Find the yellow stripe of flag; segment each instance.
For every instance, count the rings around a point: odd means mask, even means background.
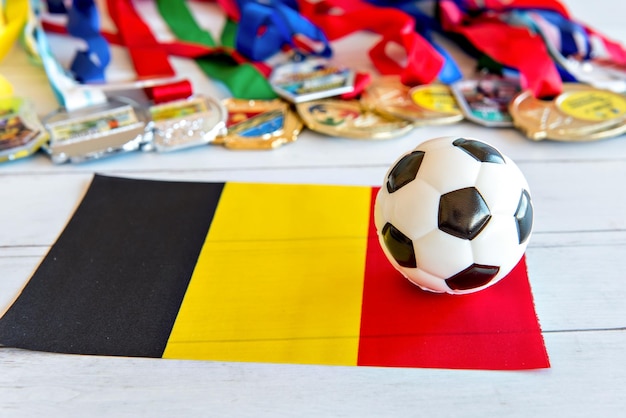
[[[357,187],[226,183],[212,223],[164,353],[163,358],[206,359],[236,361],[355,365],[357,361],[363,283],[370,205],[370,187]]]

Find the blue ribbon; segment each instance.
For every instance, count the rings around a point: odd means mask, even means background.
[[[105,77],[104,72],[111,59],[109,46],[106,40],[100,33],[99,29],[100,25],[98,12],[93,0],[73,0],[72,7],[67,11],[68,15],[68,23],[67,25],[68,33],[75,37],[83,39],[87,45],[87,49],[77,52],[72,63],[70,68],[77,80],[82,83],[101,83],[105,81]]]
[[[67,12],[65,5],[63,0],[48,0],[46,1],[47,7],[47,11],[52,14],[66,14]]]
[[[586,52],[582,57],[584,59],[590,59],[591,45],[587,34],[583,26],[566,18],[558,13],[553,11],[539,10],[533,10],[533,12],[541,16],[548,22],[556,27],[560,31],[561,39],[560,52],[566,57],[571,55],[581,53],[575,40],[575,36],[577,35],[579,39],[584,39]]]
[[[329,43],[324,33],[296,10],[289,5],[294,2],[290,0],[269,0],[261,3],[254,0],[239,0],[241,15],[235,45],[237,50],[254,61],[262,61],[279,52],[282,47],[287,44],[298,50],[297,46],[294,42],[295,35],[302,35],[322,45],[321,49],[310,54],[322,57],[330,57],[332,53]]]
[[[532,10],[532,12],[539,15],[559,30],[561,37],[561,45],[550,45],[555,49],[564,57],[574,54],[579,54],[580,52],[574,37],[576,32],[585,42],[586,53],[581,55],[583,59],[589,59],[591,52],[591,46],[589,38],[582,26],[569,20],[556,12],[543,10]],[[521,24],[538,33],[541,33],[541,29],[531,16],[528,9],[516,9],[511,12],[511,20],[512,22]],[[557,58],[555,65],[563,82],[578,82],[577,78],[561,65]]]
[[[69,110],[77,109],[83,107],[106,102],[106,97],[102,91],[94,89],[88,89],[82,90],[77,88],[77,84],[74,78],[70,77],[61,66],[55,58],[50,49],[45,32],[42,27],[40,17],[41,13],[39,1],[33,0],[31,4],[32,9],[35,16],[35,26],[33,29],[33,35],[36,42],[37,50],[54,94],[58,102],[65,108]]]

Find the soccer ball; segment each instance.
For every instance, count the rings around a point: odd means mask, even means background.
[[[401,156],[389,169],[375,202],[375,223],[382,249],[393,266],[413,283],[428,291],[461,294],[476,292],[496,283],[514,268],[523,255],[531,234],[533,219],[533,209],[527,181],[515,163],[492,146],[476,139],[453,137],[442,137],[429,140]]]

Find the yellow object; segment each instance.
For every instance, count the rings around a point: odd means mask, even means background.
[[[29,4],[28,0],[12,0],[4,2],[0,0],[0,61],[4,58],[14,44],[28,18],[29,10]],[[13,89],[10,83],[0,74],[0,97],[9,96],[13,94]]]
[[[205,359],[235,361],[353,365],[357,362],[362,296],[371,191],[369,187],[352,188],[325,186],[227,183],[224,190],[164,353],[163,358]]]
[[[596,90],[572,92],[568,94],[563,95],[562,99],[557,99],[557,106],[565,113],[579,119],[597,122],[601,122],[623,117],[626,113],[626,97],[610,91]]]
[[[417,105],[434,112],[440,112],[454,114],[459,114],[460,110],[455,99],[448,86],[441,84],[432,84],[428,85],[425,85],[414,88],[410,91],[411,98]]]

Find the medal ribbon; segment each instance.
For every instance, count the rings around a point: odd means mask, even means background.
[[[211,34],[200,27],[183,0],[156,0],[157,7],[163,19],[175,36],[182,41],[202,46],[204,52],[194,57],[201,70],[209,77],[223,82],[234,97],[250,99],[272,99],[276,96],[265,77],[270,71],[269,67],[258,63],[255,65],[249,62],[240,54],[234,48],[237,27],[233,20],[227,19],[221,38],[222,47],[218,47]]]
[[[437,77],[442,83],[449,84],[462,79],[462,74],[460,69],[451,55],[441,46],[436,42],[432,36],[433,32],[442,32],[441,26],[435,17],[435,13],[437,2],[434,0],[398,0],[394,1],[380,0],[368,0],[371,4],[382,6],[389,4],[413,17],[416,23],[415,29],[422,37],[428,41],[443,58],[443,66]],[[430,13],[424,11],[428,9]]]
[[[512,0],[505,3],[494,0],[442,0],[440,4],[442,23],[452,32],[462,35],[475,47],[503,65],[515,68],[520,71],[522,86],[531,89],[536,97],[551,97],[561,92],[561,81],[556,75],[566,81],[576,81],[577,73],[571,73],[573,67],[567,66],[567,57],[574,57],[578,62],[600,57],[621,65],[626,64],[626,51],[622,46],[583,24],[574,21],[565,6],[557,0]],[[515,51],[524,51],[523,55],[515,56]],[[538,46],[539,41],[544,44],[544,49]]]
[[[14,44],[28,18],[29,6],[28,0],[12,0],[5,3],[0,0],[0,61],[6,56]],[[13,89],[10,83],[0,73],[0,97],[9,96],[13,94]]]
[[[411,16],[397,9],[384,7],[377,7],[359,0],[323,0],[319,1],[299,0],[299,4],[302,14],[322,29],[330,40],[334,40],[360,30],[367,30],[380,34],[383,38],[369,52],[372,62],[379,72],[383,74],[400,74],[402,82],[407,85],[413,85],[429,83],[436,79],[444,65],[444,59],[430,43],[415,32],[415,21]],[[387,54],[386,47],[393,43],[400,45],[406,54],[406,64],[402,65]]]
[[[580,23],[574,21],[569,17],[553,11],[516,9],[509,13],[509,19],[514,24],[522,24],[541,35],[559,67],[563,79],[567,81],[579,81],[594,84],[601,81],[589,77],[585,72],[578,71],[578,65],[571,63],[567,58],[573,58],[575,62],[580,62],[598,59],[607,61],[614,64],[622,65],[626,64],[626,52],[622,46],[609,40],[603,35]]]
[[[54,14],[67,14],[67,10],[66,8],[63,0],[48,0],[46,1],[47,5],[47,9],[49,13]]]
[[[582,26],[568,20],[555,12],[549,11],[535,11],[515,10],[508,13],[505,18],[509,24],[516,25],[525,26],[532,31],[540,35],[555,63],[563,81],[569,82],[584,81],[578,79],[569,66],[566,57],[574,55],[581,59],[588,59],[591,51],[589,39]]]
[[[236,41],[236,47],[240,52],[254,60],[264,60],[279,52],[284,45],[290,45],[294,50],[298,51],[301,44],[309,45],[320,44],[319,52],[315,48],[305,51],[306,53],[323,57],[330,57],[332,52],[327,39],[322,31],[299,13],[279,0],[270,0],[266,3],[258,3],[254,0],[240,0],[241,8],[240,18]],[[299,44],[296,39],[302,39]]]
[[[148,26],[143,21],[133,6],[131,1],[125,0],[107,0],[107,7],[111,18],[118,30],[122,42],[127,48],[139,79],[166,79],[175,77],[176,73],[170,64],[168,54],[159,44]],[[186,80],[167,83],[146,88],[146,93],[155,103],[159,103],[189,97],[192,93],[191,84]]]
[[[295,12],[299,7],[296,0],[273,0],[296,13],[296,19],[302,23],[298,24],[291,23],[291,28],[282,29],[283,34],[290,34],[284,36],[284,40],[291,36],[291,41],[282,43],[282,45],[289,44],[296,53],[304,56],[309,55],[330,56],[331,52],[328,40],[322,31],[318,33],[320,30],[302,15]],[[239,0],[239,2],[232,0],[216,0],[222,8],[232,20],[240,21],[236,35],[239,46],[244,43],[239,41],[242,36],[250,36],[245,34],[242,35],[242,29],[254,24],[245,20],[239,9],[238,3],[244,3],[244,7],[249,4],[258,4],[250,0]],[[371,77],[369,73],[359,72],[355,72],[354,89],[352,92],[342,94],[340,97],[347,100],[357,98],[371,81]],[[300,27],[304,25],[308,27],[307,31],[314,32],[313,35],[309,35],[308,40],[322,39],[321,43],[321,48],[317,48],[321,52],[314,52],[317,50],[312,45],[301,38],[294,27]],[[258,32],[270,30],[267,27],[259,27]],[[275,44],[273,53],[278,52],[279,45]],[[250,17],[255,18],[251,13]]]
[[[502,65],[516,69],[520,74],[520,81],[522,88],[531,90],[536,97],[552,97],[558,95],[562,88],[562,82],[558,71],[543,41],[540,36],[532,33],[526,28],[513,26],[501,20],[498,14],[484,9],[467,9],[468,2],[457,0],[442,0],[439,4],[439,9],[442,26],[446,31],[460,36],[466,40],[475,48]],[[535,4],[539,1],[514,1],[508,5],[527,4]],[[498,10],[504,10],[504,6],[496,1],[493,5]],[[547,1],[543,7],[547,8],[554,3]],[[485,6],[494,2],[485,1]]]
[[[33,14],[35,18],[31,21],[36,45],[36,52],[44,68],[54,94],[58,102],[66,109],[70,111],[84,107],[98,104],[105,103],[107,99],[103,91],[98,88],[86,86],[82,86],[70,75],[66,72],[51,52],[46,35],[41,24],[41,17],[40,2],[37,0],[33,0],[31,4]]]
[[[97,82],[101,83],[105,81],[104,71],[110,60],[110,52],[108,44],[104,38],[100,35],[99,28],[99,14],[93,0],[74,0],[72,6],[68,11],[68,31],[70,35],[84,40],[87,45],[87,49],[78,51],[70,67],[77,80],[82,83]]]

